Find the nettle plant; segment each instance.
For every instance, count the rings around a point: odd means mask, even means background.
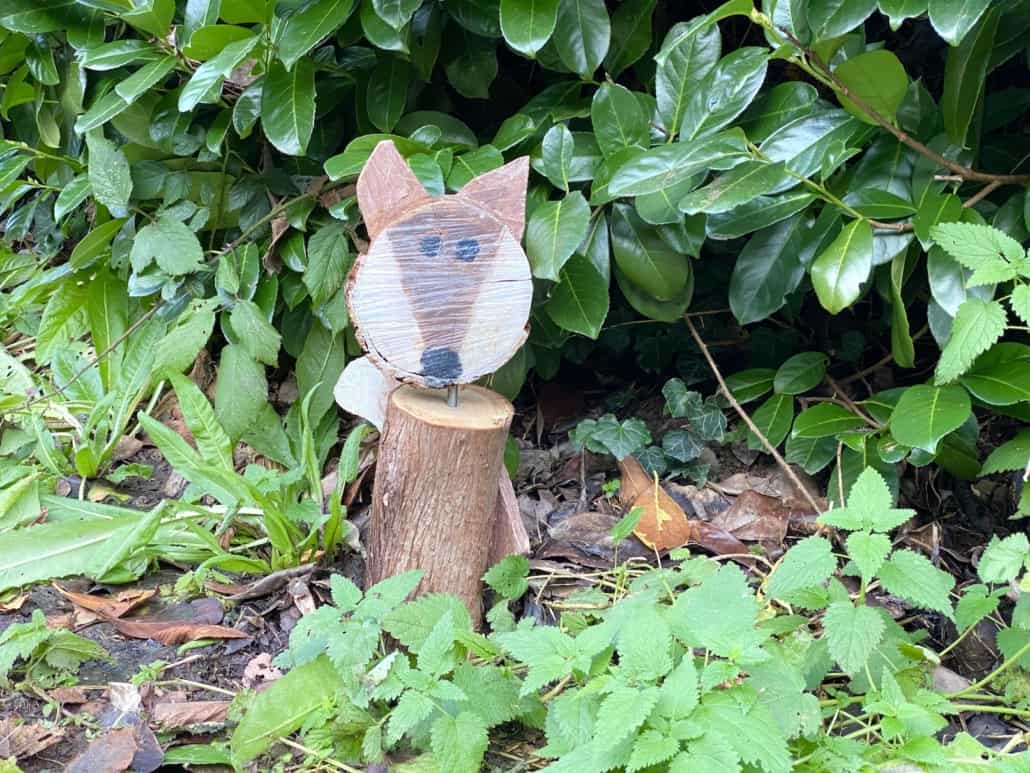
[[[725,437],[727,422],[722,408],[715,395],[705,399],[698,391],[688,390],[682,379],[675,378],[667,381],[662,390],[665,401],[664,412],[675,419],[682,419],[684,425],[670,429],[663,434],[660,446],[651,444],[653,438],[646,424],[640,418],[630,418],[620,422],[614,414],[606,414],[597,419],[588,419],[580,422],[569,435],[573,443],[596,453],[608,453],[620,461],[630,455],[634,455],[647,471],[660,476],[687,476],[702,485],[708,477],[709,465],[698,460],[707,444],[722,442]]]
[[[998,639],[1007,660],[987,677],[950,695],[933,689],[932,673],[943,655],[927,647],[925,629],[904,627],[872,598],[889,592],[926,615],[952,619],[964,638],[984,616],[997,616],[1010,582],[1025,576],[1030,547],[1024,534],[993,541],[978,564],[982,582],[957,595],[952,577],[912,550],[894,547],[888,533],[915,514],[895,507],[883,477],[869,468],[856,481],[848,505],[825,512],[820,521],[838,536],[812,536],[794,545],[755,587],[739,567],[678,551],[668,566],[626,575],[611,596],[597,587],[578,591],[555,627],[514,619],[508,606],[528,591],[528,561],[509,556],[483,577],[500,599],[488,615],[493,630],[487,635],[472,631],[467,611],[456,598],[432,594],[404,602],[419,580],[417,571],[390,579],[364,592],[338,575],[332,579],[332,602],[300,620],[279,663],[293,670],[265,691],[237,699],[244,713],[230,744],[234,762],[240,766],[266,752],[277,737],[297,730],[312,763],[328,758],[355,764],[385,761],[401,770],[441,769],[456,773],[480,771],[492,733],[513,722],[542,731],[545,743],[535,753],[549,762],[547,771],[806,771],[855,770],[907,763],[934,770],[978,769],[1021,770],[1026,757],[990,749],[961,731],[945,743],[935,737],[958,711],[984,711],[1030,715],[1025,709],[1001,706],[984,688],[995,684],[1024,697],[1030,649],[1030,619],[1024,593]],[[400,644],[393,651],[383,645],[384,634]]]

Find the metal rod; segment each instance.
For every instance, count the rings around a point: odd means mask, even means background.
[[[447,403],[449,407],[456,408],[458,405],[458,392],[459,388],[458,385],[451,385],[447,387]]]

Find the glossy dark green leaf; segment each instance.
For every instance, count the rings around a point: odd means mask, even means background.
[[[279,57],[289,70],[321,41],[331,34],[345,22],[354,8],[355,0],[316,0],[292,14],[287,18],[280,37],[278,47]]]
[[[563,329],[579,333],[593,339],[597,338],[608,312],[609,304],[609,294],[608,281],[597,270],[590,260],[579,255],[573,255],[565,264],[560,273],[560,282],[554,289],[544,309],[553,321]]]
[[[908,318],[904,300],[902,294],[902,289],[906,276],[906,254],[900,254],[892,260],[890,269],[891,305],[891,349],[896,363],[901,367],[910,368],[914,366],[915,357],[914,352],[914,344],[911,336]]]
[[[582,242],[587,232],[590,219],[590,209],[580,192],[574,191],[560,200],[547,202],[536,207],[529,218],[526,230],[526,249],[534,276],[559,282],[561,268]]]
[[[333,405],[333,389],[346,362],[344,334],[333,334],[317,321],[311,327],[297,362],[295,372],[299,394],[307,395],[314,389],[309,406],[309,418],[313,425],[317,425],[325,414]]]
[[[0,27],[16,32],[28,34],[48,33],[67,28],[83,19],[84,11],[75,0],[48,0],[44,4],[34,0],[5,0],[0,7]]]
[[[674,251],[664,242],[655,228],[642,221],[629,205],[619,204],[613,209],[611,224],[611,239],[615,261],[621,271],[637,286],[658,300],[669,301],[677,297],[685,286],[689,272],[688,258]]]
[[[372,4],[378,16],[395,29],[399,29],[409,23],[413,15],[421,4],[423,0],[372,0]]]
[[[747,157],[745,136],[738,130],[732,129],[697,142],[665,144],[630,157],[616,169],[608,184],[608,193],[613,196],[633,196],[653,193],[675,185],[708,168],[719,169],[729,168]]]
[[[652,40],[652,16],[657,0],[625,0],[614,11],[611,16],[611,40],[609,50],[604,60],[605,69],[614,78],[637,61],[647,52]]]
[[[569,180],[575,144],[572,134],[564,124],[557,124],[544,135],[541,147],[541,170],[555,187],[565,191],[569,191]]]
[[[704,17],[699,17],[689,22],[680,22],[670,29],[655,60],[658,66],[656,72],[655,93],[659,115],[667,131],[674,136],[679,134],[691,95],[697,91],[719,61],[722,44],[719,28],[714,24],[704,24]]]
[[[734,315],[741,324],[749,324],[766,318],[784,305],[788,295],[796,289],[804,275],[804,268],[798,258],[803,232],[803,220],[799,215],[753,234],[737,258],[729,284],[729,304]]]
[[[500,0],[500,25],[505,41],[516,51],[532,58],[547,43],[555,29],[557,23],[560,0]]]
[[[956,46],[960,44],[966,35],[991,4],[990,0],[929,0],[928,5],[930,21],[937,33],[951,45]]]
[[[706,220],[706,233],[709,238],[720,240],[734,239],[776,224],[791,217],[804,209],[816,199],[815,195],[801,186],[789,192],[774,196],[761,196],[729,212],[711,215]]]
[[[398,57],[390,55],[383,55],[369,79],[366,95],[366,108],[371,121],[381,132],[391,132],[404,113],[406,105],[410,80],[410,65]]]
[[[960,386],[937,387],[926,385],[918,385],[909,388],[903,393],[891,415],[890,422],[891,433],[898,442],[914,448],[919,448],[935,454],[939,442],[943,437],[961,426],[972,412],[968,393]]]
[[[736,400],[742,404],[750,402],[766,394],[772,390],[776,370],[769,368],[755,368],[734,373],[726,378],[726,384]]]
[[[646,147],[649,140],[649,126],[648,117],[638,99],[628,89],[616,84],[604,82],[593,96],[591,108],[591,119],[595,138],[603,154],[609,156],[624,148],[634,146]]]
[[[858,299],[863,284],[869,277],[872,267],[873,236],[871,226],[865,220],[854,220],[842,230],[834,240],[813,262],[810,271],[813,285],[822,306],[833,314],[837,314]]]
[[[801,394],[817,386],[824,378],[829,358],[821,352],[804,352],[792,356],[782,363],[778,369],[774,378],[774,392],[781,394],[796,395]]]
[[[635,284],[622,272],[617,264],[614,267],[614,273],[619,289],[633,308],[642,315],[651,319],[664,322],[676,322],[681,320],[691,301],[693,292],[693,277],[689,262],[687,266],[688,275],[683,288],[678,295],[670,300],[659,300]]]
[[[865,423],[861,418],[836,403],[823,402],[815,405],[799,414],[794,422],[793,437],[815,439],[829,437],[834,437],[838,434],[863,427]]]
[[[872,14],[877,4],[876,0],[809,0],[807,11],[807,17],[814,39],[823,41],[843,35],[856,27]]]
[[[819,172],[829,148],[838,143],[846,143],[863,125],[844,110],[831,109],[816,112],[798,119],[775,132],[762,143],[761,152],[773,162],[786,161],[786,168],[801,176],[810,177]]]
[[[775,394],[756,409],[752,416],[752,420],[771,445],[776,447],[786,438],[794,418],[794,408],[793,397],[781,394]],[[748,440],[749,447],[757,450],[765,448],[756,435],[749,433]]]
[[[348,245],[346,232],[342,224],[332,223],[323,227],[313,234],[307,244],[307,265],[303,274],[303,281],[309,292],[314,306],[320,306],[341,290],[349,262]]]
[[[966,145],[966,138],[976,110],[977,103],[982,98],[988,65],[994,45],[1000,14],[996,12],[986,14],[958,46],[948,50],[946,59],[943,90],[941,98],[941,111],[946,131],[953,142],[961,146]]]
[[[879,0],[878,4],[881,12],[888,16],[891,29],[895,31],[901,26],[902,22],[910,18],[914,18],[926,13],[929,0]]]
[[[908,77],[902,64],[895,54],[883,49],[864,52],[843,62],[833,71],[838,80],[846,86],[849,92],[887,121],[893,122],[908,89]],[[876,120],[845,95],[839,94],[839,99],[843,107],[865,123],[877,124]]]
[[[69,265],[76,270],[89,266],[99,257],[109,251],[111,242],[124,223],[125,218],[119,218],[96,226],[77,243],[73,249],[69,258]]]
[[[497,75],[498,71],[496,44],[494,40],[466,33],[456,56],[448,62],[445,69],[449,83],[462,95],[469,98],[488,99],[490,87]]]
[[[810,475],[818,473],[833,461],[838,444],[834,437],[809,438],[791,434],[786,443],[784,454],[786,461],[790,464],[798,465]]]
[[[916,235],[926,249],[932,244],[931,229],[939,223],[959,222],[963,214],[962,202],[958,197],[950,194],[941,195],[928,193],[923,199],[913,219],[913,228]]]
[[[1030,360],[1016,360],[1007,361],[987,361],[982,364],[979,359],[966,374],[960,377],[959,381],[976,397],[989,405],[1004,406],[1030,400]]]
[[[215,56],[198,67],[180,93],[178,100],[179,111],[184,112],[192,110],[202,101],[214,101],[219,95],[217,90],[223,81],[241,64],[257,45],[260,39],[256,36],[252,35],[228,44]]]
[[[608,51],[611,33],[610,20],[603,0],[560,0],[557,21],[552,38],[562,63],[571,70],[584,78],[589,78],[600,65]]]
[[[270,142],[283,154],[298,156],[304,154],[314,128],[315,110],[314,66],[310,59],[301,59],[288,71],[280,64],[274,62],[263,82],[261,109],[262,126]]]
[[[779,84],[757,98],[741,117],[739,124],[753,143],[761,143],[774,132],[795,120],[812,112],[818,98],[818,92],[811,84],[794,81]]]
[[[745,110],[757,94],[765,80],[769,53],[767,49],[756,47],[746,47],[738,49],[721,59],[696,90],[692,92],[684,114],[681,136],[685,140],[692,140],[712,133],[726,126]]]
[[[454,160],[451,171],[447,179],[447,186],[453,190],[458,190],[474,178],[500,166],[504,164],[504,159],[499,150],[491,145],[485,145],[473,151],[459,155]]]
[[[736,166],[731,170],[715,178],[707,185],[688,194],[679,201],[680,210],[689,214],[700,213],[717,214],[727,212],[747,203],[759,196],[775,188],[783,182],[785,176],[783,163],[772,164],[762,161],[747,161]]]
[[[359,22],[367,40],[377,48],[386,51],[392,51],[406,54],[410,53],[410,42],[411,32],[410,27],[405,26],[398,29],[391,26],[378,15],[371,0],[365,0],[361,5],[359,12]]]

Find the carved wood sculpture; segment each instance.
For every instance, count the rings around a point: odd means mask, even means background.
[[[419,567],[426,572],[419,591],[452,592],[464,600],[477,624],[481,615],[480,578],[490,563],[511,552],[528,552],[529,543],[502,460],[513,408],[502,396],[477,386],[464,386],[457,406],[450,405],[440,388],[470,383],[502,366],[524,343],[533,289],[528,261],[521,247],[529,159],[521,158],[470,181],[458,194],[434,197],[426,192],[392,143],[386,140],[377,145],[359,176],[356,193],[370,240],[368,251],[359,257],[347,281],[347,301],[356,334],[380,376],[359,360],[347,367],[337,387],[339,404],[383,427],[374,488],[367,568],[369,584],[401,571]]]

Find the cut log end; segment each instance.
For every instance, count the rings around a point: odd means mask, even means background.
[[[409,386],[402,386],[397,391],[393,399],[396,409],[417,421],[426,423],[437,427],[468,431],[495,431],[500,427],[508,427],[513,415],[513,406],[502,396],[485,388],[471,386],[459,388],[458,405],[454,407],[447,404],[447,393],[445,389],[433,390],[421,389]]]

